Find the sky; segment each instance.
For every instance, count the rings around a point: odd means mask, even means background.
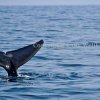
[[[100,6],[100,0],[0,0],[0,5],[94,5],[99,4]]]

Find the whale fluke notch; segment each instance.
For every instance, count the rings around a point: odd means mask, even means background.
[[[0,53],[0,66],[4,67],[8,73],[8,76],[17,76],[17,69],[24,64],[30,60],[39,50],[42,46],[44,42],[45,41],[41,40],[39,41],[34,44],[32,44],[28,46],[26,46],[22,48],[16,50],[5,52],[7,53],[1,52]]]

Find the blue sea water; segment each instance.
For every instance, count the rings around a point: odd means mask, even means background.
[[[0,100],[100,100],[100,6],[0,6],[0,51],[4,51],[4,52],[17,49],[35,42],[41,39],[45,40],[44,41],[44,45],[38,53],[26,64],[19,68],[18,72],[19,76],[16,82],[8,82],[7,79],[8,79],[6,71],[0,66]]]

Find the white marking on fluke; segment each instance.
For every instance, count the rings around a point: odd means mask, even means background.
[[[6,65],[6,68],[9,69],[9,65]]]

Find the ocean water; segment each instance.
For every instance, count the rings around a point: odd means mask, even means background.
[[[57,100],[100,100],[100,6],[0,6],[0,51],[4,51],[4,52],[17,49],[35,42],[41,39],[44,39],[44,44],[40,51],[27,63],[18,69],[18,75],[19,73],[18,79],[14,82],[8,82],[7,72],[0,66],[0,100]]]

